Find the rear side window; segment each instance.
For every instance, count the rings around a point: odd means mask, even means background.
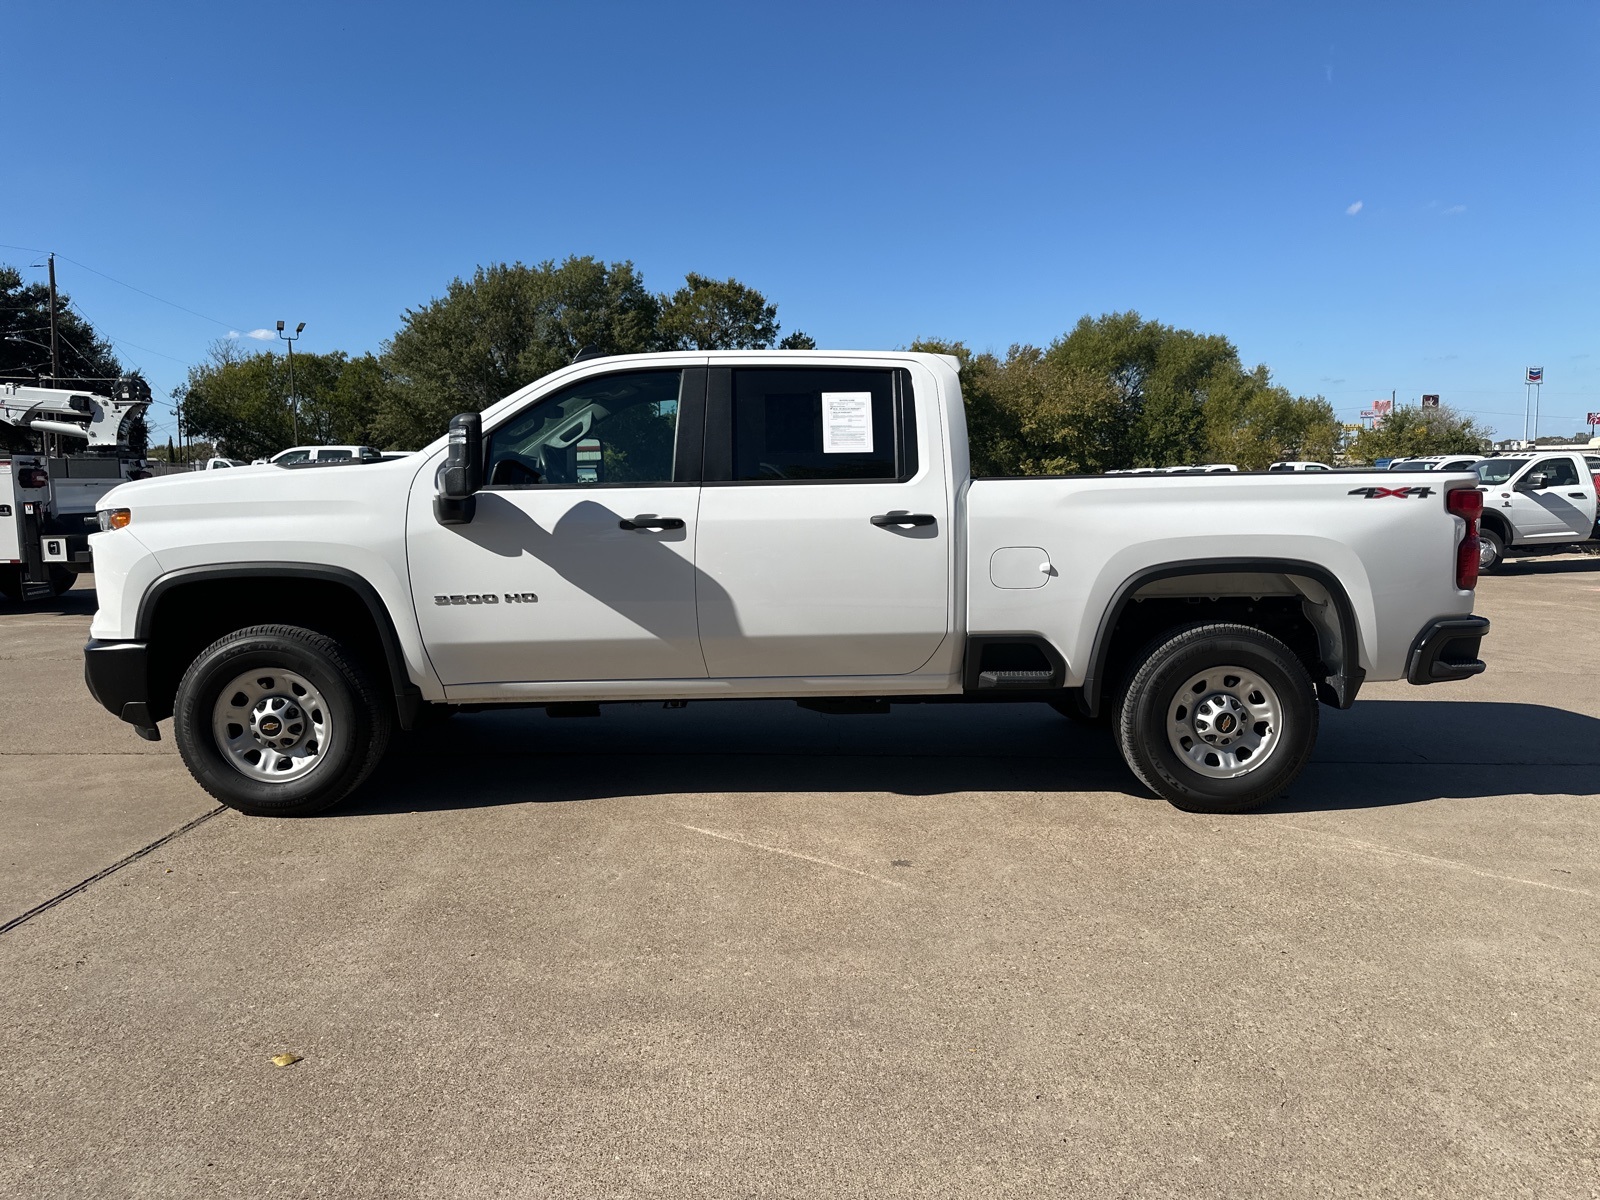
[[[733,479],[739,481],[890,480],[907,476],[901,425],[897,420],[896,373],[890,369],[750,368],[732,371]]]
[[[347,460],[353,457],[352,451],[345,449],[335,449],[325,448],[317,452],[317,461],[324,461]]]

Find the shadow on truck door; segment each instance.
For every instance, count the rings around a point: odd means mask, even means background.
[[[1114,752],[1108,732],[1069,723],[1043,705],[905,705],[883,715],[835,716],[801,710],[788,701],[696,703],[681,711],[663,711],[659,704],[607,704],[600,719],[554,721],[534,709],[461,715],[422,753],[393,755],[365,787],[330,816],[680,794],[715,794],[736,805],[739,793],[795,793],[795,804],[805,804],[805,793],[859,793],[863,805],[880,796],[937,796],[971,792],[1105,793],[1105,804],[1145,795]],[[1318,752],[1291,794],[1266,810],[1280,812],[1365,808],[1454,798],[1591,793],[1600,779],[1600,719],[1542,705],[1418,700],[1365,700],[1345,714],[1325,709]]]

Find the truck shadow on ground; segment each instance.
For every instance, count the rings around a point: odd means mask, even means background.
[[[850,793],[925,796],[973,792],[1103,792],[1151,799],[1120,762],[1106,729],[1071,724],[1041,705],[907,706],[882,716],[842,717],[803,712],[780,700],[703,704],[677,713],[645,705],[611,705],[600,719],[555,720],[535,711],[468,714],[420,738],[399,734],[399,745],[368,784],[330,817],[535,803],[558,803],[641,795],[724,794],[735,804],[740,793]],[[1507,702],[1363,701],[1347,713],[1325,710],[1317,754],[1293,790],[1267,811],[1291,812],[1370,808],[1454,798],[1592,793],[1600,776],[1600,719],[1545,706]]]
[[[0,597],[0,615],[20,615],[65,616],[77,618],[92,618],[97,608],[96,594],[93,589],[77,588],[52,598],[15,603]]]
[[[1600,573],[1600,555],[1586,555],[1579,558],[1508,557],[1495,574],[1501,576]]]

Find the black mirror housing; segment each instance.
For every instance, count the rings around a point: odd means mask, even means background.
[[[483,485],[482,423],[480,414],[463,412],[451,419],[449,426],[449,445],[444,463],[440,466],[436,479],[437,492],[434,503],[435,519],[442,525],[470,524],[475,514],[475,495]]]

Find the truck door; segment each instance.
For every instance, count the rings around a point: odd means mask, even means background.
[[[1565,455],[1537,460],[1513,482],[1509,498],[1510,514],[1523,540],[1533,543],[1567,541],[1589,537],[1594,527],[1596,508],[1595,488],[1592,479],[1579,471],[1577,456]],[[1535,476],[1543,476],[1542,487],[1528,486]]]
[[[705,470],[696,558],[701,645],[711,678],[890,676],[914,673],[931,659],[950,630],[954,530],[942,436],[932,403],[918,416],[911,371],[892,367],[712,367],[708,389]]]
[[[436,462],[419,473],[408,508],[408,554],[415,607],[432,664],[446,686],[575,680],[596,681],[706,677],[696,626],[694,565],[706,369],[675,368],[594,375],[530,403],[485,428],[486,487],[477,494],[474,520],[464,525],[440,526],[432,513]]]

